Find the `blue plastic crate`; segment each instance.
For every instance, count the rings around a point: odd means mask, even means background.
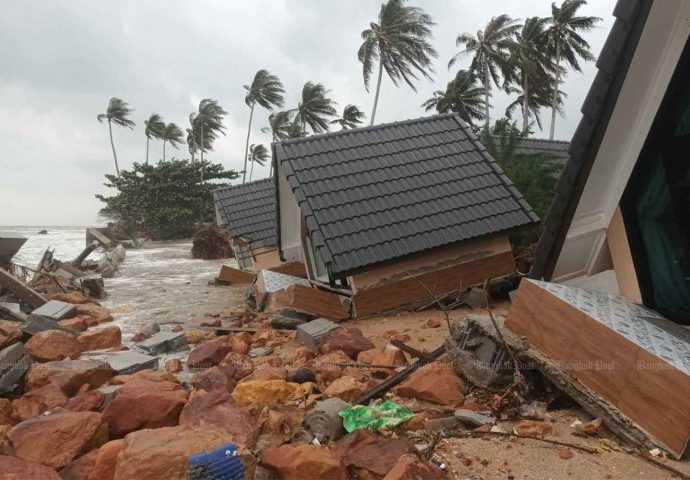
[[[243,466],[235,445],[230,442],[210,452],[202,452],[189,457],[188,461],[187,476],[187,480],[245,480]]]

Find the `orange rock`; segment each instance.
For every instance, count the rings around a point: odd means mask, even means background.
[[[447,478],[444,472],[434,465],[429,464],[422,461],[415,455],[411,454],[404,454],[395,465],[386,475],[383,480],[439,480]]]
[[[431,328],[437,328],[441,327],[441,323],[440,320],[434,318],[430,318],[426,323],[426,327]]]
[[[39,463],[27,461],[7,455],[0,455],[0,466],[1,478],[4,480],[26,480],[30,479],[37,480],[63,480],[56,471]]]
[[[4,398],[0,398],[0,425],[14,424],[14,421],[12,417],[12,404],[11,400]]]
[[[360,329],[352,327],[345,327],[336,330],[329,334],[321,343],[319,347],[319,351],[324,354],[330,353],[341,349],[350,359],[356,360],[359,353],[363,351],[369,350],[375,347],[368,339],[364,337]]]
[[[82,351],[101,350],[101,349],[116,348],[121,346],[121,332],[120,327],[113,325],[91,331],[87,331],[80,334],[77,338]]]
[[[323,479],[336,480],[345,480],[349,478],[341,457],[326,447],[313,445],[295,445],[287,444],[279,447],[264,449],[261,453],[260,464],[279,476],[283,480]]]
[[[542,421],[522,420],[514,426],[514,431],[517,435],[531,437],[538,437],[542,438],[548,435],[552,432],[552,426],[548,423]]]
[[[393,389],[393,392],[402,397],[423,400],[446,406],[456,407],[463,404],[464,400],[465,384],[452,369],[450,365],[437,362],[432,362],[413,373],[402,383]]]
[[[354,378],[350,376],[342,376],[331,383],[324,392],[325,395],[330,398],[340,398],[345,401],[349,402],[360,396],[365,390],[365,384],[359,382]]]
[[[447,414],[439,410],[430,410],[426,409],[428,410],[423,410],[417,413],[408,421],[406,425],[406,429],[411,431],[424,429],[424,422],[427,420],[442,418],[447,417]]]
[[[260,444],[257,449],[280,446],[282,444],[288,442],[294,433],[301,428],[305,417],[307,413],[305,409],[287,405],[273,404],[264,407],[261,412],[257,421],[260,431]]]
[[[13,427],[7,435],[6,451],[12,455],[25,460],[44,464],[56,469],[63,468],[75,459],[100,446],[106,442],[108,438],[107,425],[102,414],[93,412],[64,412],[45,416],[41,416],[27,420]]]
[[[255,380],[287,380],[287,370],[283,367],[278,367],[262,366],[256,368],[251,375],[243,378],[239,383],[243,382]]]
[[[131,432],[146,428],[156,428],[177,425],[181,411],[187,400],[187,394],[178,383],[168,382],[155,382],[137,379],[125,383],[117,393],[114,399],[110,401],[103,412],[108,424],[110,438],[120,438]]]
[[[232,351],[232,347],[224,336],[217,339],[203,343],[196,347],[190,354],[188,358],[187,365],[191,368],[209,368],[217,365],[222,362],[227,355]]]
[[[114,385],[123,385],[133,380],[144,380],[152,382],[170,382],[179,384],[179,380],[172,374],[167,371],[146,369],[129,375],[119,375],[115,376],[110,380],[109,384]]]
[[[305,396],[305,389],[299,384],[288,382],[281,380],[268,380],[264,381],[256,380],[238,384],[233,391],[232,395],[236,402],[242,406],[246,406],[262,402],[271,403],[285,403],[285,402],[299,399]]]
[[[88,315],[94,318],[99,324],[112,321],[113,317],[108,309],[96,304],[90,303],[86,303],[82,304],[77,304],[77,315]]]
[[[564,448],[559,450],[559,458],[566,460],[573,458],[574,455],[572,451],[568,448]]]
[[[236,353],[243,354],[247,354],[251,347],[251,334],[248,343],[244,334],[236,334],[228,337],[226,341],[230,347],[231,351]]]
[[[105,394],[99,390],[90,390],[81,393],[70,399],[65,406],[65,409],[72,411],[99,411],[105,400]]]
[[[77,305],[90,303],[91,304],[99,306],[100,304],[95,300],[91,298],[86,296],[80,292],[71,292],[69,293],[62,293],[48,294],[44,296],[49,300],[56,300]]]
[[[295,368],[306,366],[308,362],[309,362],[316,357],[316,354],[306,347],[302,346],[296,349],[289,357],[289,361],[292,367]]]
[[[65,327],[70,328],[82,332],[86,330],[89,326],[86,320],[87,316],[77,316],[70,319],[61,320],[57,323]],[[87,317],[90,319],[91,317]]]
[[[113,480],[117,461],[117,457],[124,445],[124,440],[119,439],[107,442],[96,451],[96,457],[95,464],[90,474],[86,480]]]
[[[372,349],[361,352],[360,353],[357,358],[357,363],[362,363],[376,365],[390,366],[390,368],[380,368],[374,367],[371,371],[372,375],[379,377],[385,377],[393,373],[396,367],[407,365],[407,360],[404,354],[400,349],[393,347],[385,347],[387,348]]]
[[[321,378],[321,381],[328,382],[332,381],[340,377],[342,374],[343,367],[338,365],[353,363],[352,359],[347,356],[342,350],[337,350],[320,356],[309,362],[307,366],[317,373],[317,378]]]
[[[91,450],[91,451],[73,461],[60,471],[60,477],[64,480],[87,480],[93,471],[98,455],[98,450]]]
[[[192,378],[190,383],[197,389],[202,389],[208,392],[218,389],[228,392],[232,392],[237,382],[226,374],[223,366],[215,366],[196,374]]]
[[[230,352],[225,357],[219,365],[227,377],[236,381],[238,381],[252,373],[254,366],[251,358],[247,355]]]
[[[4,348],[13,344],[17,342],[21,339],[23,334],[19,328],[17,323],[6,320],[0,320],[0,349],[4,349]]]
[[[335,452],[342,456],[345,466],[354,468],[359,478],[374,477],[379,478],[387,474],[396,464],[401,455],[417,452],[415,446],[408,440],[404,438],[385,438],[365,429],[358,429],[347,435],[338,441],[335,448]]]
[[[30,391],[12,402],[13,410],[13,416],[19,421],[24,421],[37,416],[53,408],[64,406],[70,400],[56,384],[48,384],[47,385]]]
[[[29,391],[41,387],[50,383],[54,383],[60,387],[64,393],[70,396],[75,395],[83,384],[87,384],[92,388],[96,388],[102,385],[112,377],[113,371],[108,363],[95,360],[84,361],[80,360],[63,360],[61,361],[49,362],[42,364],[34,364],[27,373],[24,380],[26,390]]]
[[[165,362],[165,366],[164,367],[166,372],[171,373],[177,373],[182,371],[184,367],[183,366],[182,361],[179,359],[170,359]]]
[[[75,360],[79,358],[81,351],[79,344],[75,336],[63,331],[57,330],[46,330],[33,335],[25,344],[26,350],[31,356],[35,360],[39,362],[47,362],[61,360],[68,358]]]

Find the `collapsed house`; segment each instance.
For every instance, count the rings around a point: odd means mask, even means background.
[[[505,324],[554,361],[569,367],[567,375],[617,410],[676,457],[683,456],[690,438],[690,410],[686,408],[690,387],[690,331],[678,325],[690,322],[690,240],[687,221],[690,132],[690,23],[690,1],[655,2],[642,0],[619,1],[615,11],[616,21],[597,63],[599,71],[582,108],[583,117],[570,145],[570,156],[558,185],[556,197],[545,223],[529,279],[522,281]]]
[[[455,113],[435,116],[273,143],[277,205],[277,246],[282,262],[303,262],[311,283],[351,297],[351,317],[360,317],[410,305],[494,278],[514,273],[515,266],[508,234],[517,228],[534,224],[539,218],[469,128]]]

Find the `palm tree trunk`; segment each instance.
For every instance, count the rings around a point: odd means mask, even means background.
[[[273,174],[273,159],[272,157],[270,163],[269,178],[272,178]],[[272,142],[275,143],[276,139],[275,135],[273,132],[272,138]]]
[[[109,128],[109,132],[112,150],[113,152],[116,169],[117,174],[118,178],[120,177],[120,173],[119,169],[118,162],[114,145],[112,131],[112,125],[110,119],[108,122]]]
[[[149,139],[147,136],[146,145],[146,164],[148,164],[149,158]]]
[[[255,103],[252,103],[249,120],[248,129],[246,140],[245,153],[244,165],[243,174],[243,184],[246,180],[246,173],[248,158],[248,153],[250,137],[253,114]]]
[[[254,163],[256,162],[252,161],[250,172],[250,176],[249,178],[250,182],[251,182],[253,174]]]
[[[560,74],[560,55],[558,55],[556,61],[556,69],[552,99],[552,105],[550,133],[550,140],[554,140],[555,126],[557,105]]]
[[[491,85],[490,84],[488,63],[485,63],[484,68],[484,77],[485,99],[485,125],[487,132],[490,127],[490,111],[489,102]]]
[[[379,68],[377,84],[372,113],[371,117],[370,126],[374,124],[377,107],[379,97],[382,78],[383,68],[381,59],[379,61]]]
[[[523,107],[522,105],[523,113],[523,127],[522,131],[524,135],[527,133],[529,126],[529,83],[528,76],[523,74]]]
[[[204,125],[202,122],[201,127],[201,137],[200,142],[201,140],[200,162],[200,173],[201,183],[203,186],[204,182],[204,145],[203,141]]]

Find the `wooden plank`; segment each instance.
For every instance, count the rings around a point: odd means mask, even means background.
[[[288,262],[266,269],[274,272],[281,273],[292,276],[303,278],[307,278],[307,274],[305,265],[301,262]]]
[[[690,396],[690,376],[684,372],[590,316],[582,310],[558,297],[533,281],[523,280],[510,310],[506,325],[518,334],[523,336],[537,349],[556,362],[570,366],[568,370],[577,380],[606,399],[653,437],[675,456],[680,457],[686,449],[690,433],[690,411],[687,407],[687,400]]]
[[[461,287],[467,287],[483,283],[485,279],[500,277],[514,273],[515,265],[511,250],[497,253],[473,258],[467,261],[413,276],[406,276],[404,271],[399,274],[400,279],[386,284],[359,290],[352,296],[354,317],[360,317],[380,313],[407,305],[411,305],[424,301],[432,296],[437,296],[457,290]]]
[[[220,283],[231,285],[236,284],[248,284],[253,282],[256,278],[256,273],[241,270],[227,265],[223,265],[216,279]]]
[[[316,288],[312,288],[299,284],[294,284],[289,286],[286,290],[289,301],[289,307],[295,310],[305,313],[322,317],[333,320],[345,320],[350,318],[349,307],[349,298]]]
[[[16,295],[28,304],[33,308],[37,308],[43,305],[47,302],[46,298],[23,282],[17,279],[4,269],[0,267],[0,285]]]

